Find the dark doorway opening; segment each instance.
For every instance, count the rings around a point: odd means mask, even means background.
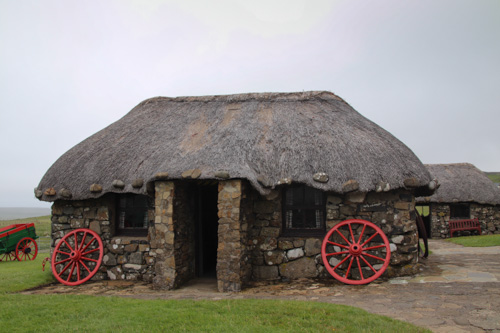
[[[428,205],[416,205],[416,208],[423,220],[427,236],[428,239],[432,238],[431,237],[431,217],[430,206]]]
[[[206,183],[197,185],[197,199],[195,232],[196,242],[195,241],[196,261],[195,271],[197,277],[216,277],[217,254],[218,242],[218,185],[216,182],[212,183]]]

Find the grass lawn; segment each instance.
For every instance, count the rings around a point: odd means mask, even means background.
[[[500,233],[495,235],[470,236],[459,237],[447,238],[446,240],[450,242],[468,247],[483,247],[496,246],[500,246]]]
[[[375,315],[354,307],[314,302],[245,299],[239,300],[200,301],[186,300],[147,300],[115,297],[72,295],[22,295],[15,292],[49,283],[54,280],[49,268],[43,273],[41,264],[43,259],[48,256],[49,250],[39,252],[36,260],[23,262],[0,262],[0,327],[3,332],[47,331],[56,332],[62,331],[135,332],[161,332],[165,331],[186,332],[214,331],[219,332],[286,332],[293,331],[310,332],[430,332],[410,324],[383,316]],[[1,221],[3,225],[18,223],[25,223],[35,220],[41,222],[37,230],[37,235],[42,235],[45,230],[50,230],[50,218],[38,218],[36,219]],[[49,224],[48,229],[42,225]]]
[[[21,262],[15,261],[4,261],[0,262],[0,295],[11,292],[19,291],[35,287],[53,282],[55,280],[50,270],[50,263],[47,264],[45,271],[42,271],[42,263],[43,259],[49,256],[49,252],[40,252],[40,250],[35,260],[31,261],[25,261]]]
[[[191,332],[283,332],[287,331],[314,332],[424,332],[425,330],[390,318],[371,314],[356,308],[331,304],[312,302],[261,300],[231,300],[209,301],[175,300],[144,300],[127,298],[67,295],[3,295],[0,299],[4,305],[0,309],[1,326],[3,331],[9,332],[22,331],[108,331],[123,331],[132,332],[147,331],[158,332],[162,331]]]

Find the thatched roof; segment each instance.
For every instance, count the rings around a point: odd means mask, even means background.
[[[462,202],[474,202],[482,204],[488,204],[495,205],[500,204],[500,191],[488,177],[481,171],[473,165],[468,163],[458,163],[456,164],[430,164],[426,165],[431,174],[439,181],[440,186],[432,196],[417,198],[417,202],[451,203]]]
[[[182,180],[183,176],[204,179],[239,178],[248,180],[263,195],[278,185],[292,181],[309,185],[319,189],[342,193],[358,189],[364,192],[408,187],[414,190],[425,190],[431,180],[430,174],[411,150],[389,133],[362,116],[340,98],[329,92],[304,92],[300,93],[267,93],[196,97],[157,97],[143,101],[122,118],[74,147],[60,157],[46,173],[35,192],[41,200],[50,201],[63,198],[81,199],[98,197],[109,192],[146,193],[146,185],[158,178]],[[139,182],[132,186],[137,179],[144,180],[144,187]],[[194,174],[184,172],[195,169]],[[313,180],[314,174],[320,182]]]

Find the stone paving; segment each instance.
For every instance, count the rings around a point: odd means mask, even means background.
[[[149,284],[125,281],[104,281],[86,284],[76,287],[68,287],[61,285],[52,285],[25,293],[65,293],[110,295],[150,299],[210,299],[214,300],[251,298],[317,301],[348,305],[358,307],[373,313],[384,315],[430,329],[435,332],[481,332],[485,331],[500,332],[500,247],[476,248],[467,248],[440,240],[430,240],[430,248],[432,253],[428,259],[421,260],[421,273],[415,277],[399,278],[383,281],[379,281],[363,286],[350,286],[339,283],[333,279],[323,280],[301,279],[286,283],[256,283],[239,293],[218,293],[215,280],[198,279],[178,289],[171,291],[160,291],[152,290]]]

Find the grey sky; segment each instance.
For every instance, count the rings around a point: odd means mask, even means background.
[[[309,0],[195,1],[144,1],[140,0],[58,1],[0,0],[0,187],[0,206],[50,206],[35,199],[33,189],[53,162],[74,145],[123,116],[139,102],[149,97],[316,90],[329,90],[341,96],[358,111],[390,132],[410,147],[424,163],[471,162],[484,171],[500,171],[500,92],[500,0],[445,0],[417,1],[384,0],[314,1]]]

